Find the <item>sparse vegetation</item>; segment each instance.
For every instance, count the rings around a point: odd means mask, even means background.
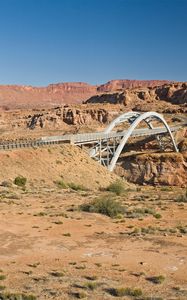
[[[161,214],[157,213],[156,212],[153,216],[157,219],[161,219],[162,218]]]
[[[159,275],[157,276],[147,277],[146,279],[151,282],[155,284],[161,284],[165,281],[165,277],[163,275]]]
[[[68,183],[69,188],[73,189],[71,190],[80,191],[87,191],[87,188],[86,188],[82,185],[77,184],[73,183]]]
[[[4,293],[0,292],[0,300],[37,300],[36,296],[34,295],[29,295],[21,293],[22,294],[18,293],[12,293],[6,292],[8,293],[2,292]]]
[[[114,193],[119,196],[120,195],[124,193],[125,191],[124,183],[122,181],[118,180],[116,180],[116,181],[112,183],[107,187],[107,191],[113,192]]]
[[[71,234],[69,233],[64,233],[63,236],[67,237],[71,237]]]
[[[90,282],[86,282],[84,285],[84,287],[88,289],[93,291],[94,290],[98,287],[99,283],[94,281],[88,281]]]
[[[14,180],[14,184],[20,187],[25,187],[27,180],[28,179],[22,176],[17,176]]]
[[[142,296],[143,293],[141,289],[135,288],[128,288],[130,287],[125,288],[121,287],[122,288],[111,288],[106,291],[111,295],[116,297],[131,296],[135,297]]]
[[[54,224],[58,225],[62,225],[64,223],[62,221],[58,220],[57,221],[53,221]]]
[[[64,182],[63,180],[58,180],[60,181],[56,181],[55,183],[59,188],[63,189],[67,189],[68,187]]]
[[[113,218],[118,216],[120,214],[124,214],[125,210],[125,208],[118,202],[113,198],[108,196],[104,196],[106,197],[98,198],[89,203],[82,204],[80,207],[81,210],[84,211],[88,212],[104,214],[105,215]]]
[[[88,296],[85,292],[81,291],[79,292],[77,292],[71,293],[71,295],[78,299],[82,299],[87,297]]]
[[[84,277],[88,280],[92,280],[91,281],[97,280],[97,276],[93,275],[89,275],[91,276],[86,276]]]
[[[51,275],[55,277],[63,277],[64,276],[64,272],[55,271],[51,271],[53,272],[50,272],[50,276]]]
[[[2,274],[0,274],[0,280],[5,280],[6,279],[6,275]]]

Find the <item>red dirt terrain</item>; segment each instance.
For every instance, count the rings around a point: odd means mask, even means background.
[[[187,169],[187,130],[183,127],[175,136],[180,153],[159,153],[156,140],[139,138],[130,140],[120,158],[114,174],[89,157],[87,149],[67,144],[0,151],[0,300],[73,300],[78,299],[101,300],[117,299],[142,300],[187,300],[187,294]],[[187,83],[165,83],[152,81],[146,82],[121,80],[110,82],[101,86],[92,86],[82,83],[70,83],[53,85],[43,88],[12,86],[0,86],[0,141],[20,139],[33,139],[43,136],[71,133],[100,131],[118,115],[131,110],[155,110],[162,113],[169,124],[176,125],[186,119]],[[90,98],[89,103],[75,104]]]

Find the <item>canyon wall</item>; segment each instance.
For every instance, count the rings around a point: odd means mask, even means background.
[[[0,109],[11,109],[20,108],[24,109],[40,107],[54,107],[58,105],[68,104],[73,103],[81,103],[86,100],[92,96],[106,92],[112,92],[115,90],[124,90],[128,88],[135,87],[144,87],[159,86],[169,81],[149,80],[151,81],[126,80],[114,80],[102,85],[92,85],[82,82],[70,82],[54,84],[51,84],[46,87],[34,87],[30,86],[10,85],[0,85]]]
[[[131,110],[144,111],[149,111],[154,110],[158,112],[173,113],[181,112],[182,113],[187,113],[187,82],[185,83],[173,83],[167,84],[160,86],[155,87],[133,88],[127,89],[124,91],[120,91],[112,93],[105,93],[101,95],[97,95],[90,98],[85,103],[90,103],[99,104],[104,103],[119,104],[124,105],[127,109]]]

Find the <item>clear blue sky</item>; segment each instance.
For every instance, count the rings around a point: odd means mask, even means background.
[[[111,79],[167,79],[181,81],[187,81],[187,0],[0,0],[0,84],[24,84],[42,86],[51,83],[69,81],[82,81],[94,84],[103,83]]]

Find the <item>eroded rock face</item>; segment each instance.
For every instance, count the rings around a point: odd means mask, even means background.
[[[94,96],[87,100],[86,103],[101,103],[122,104],[130,110],[137,110],[141,111],[156,110],[157,112],[174,113],[178,112],[183,113],[187,113],[187,83],[171,83],[169,84],[165,84],[161,86],[153,87],[149,87],[131,88],[117,92],[113,93],[109,92],[101,95]]]
[[[93,123],[95,121],[103,124],[109,122],[111,118],[110,117],[109,113],[104,109],[82,109],[74,108],[67,106],[63,107],[59,107],[42,112],[38,113],[28,116],[27,123],[27,127],[31,129],[39,128],[56,127],[54,128],[62,127],[63,123],[65,123],[69,125],[89,125]]]
[[[183,153],[183,154],[179,153],[145,154],[131,155],[125,158],[122,164],[116,168],[116,172],[120,175],[125,177],[128,181],[139,184],[161,185],[182,186],[186,186],[187,182],[187,152]]]
[[[186,104],[187,102],[187,82],[183,82],[185,83],[176,83],[165,85],[162,87],[157,87],[155,91],[155,92],[157,96],[160,100],[165,100],[170,102],[173,104]]]

